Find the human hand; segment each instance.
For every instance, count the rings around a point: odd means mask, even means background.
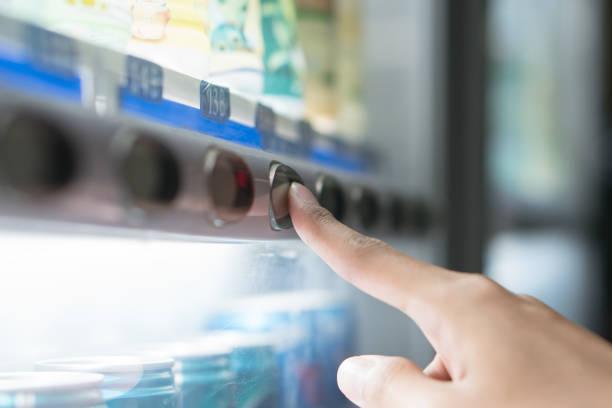
[[[454,272],[418,261],[390,247],[378,240],[361,235],[335,220],[329,212],[318,205],[313,195],[303,186],[293,183],[290,189],[289,202],[291,217],[298,235],[339,275],[363,291],[401,310],[416,322],[437,352],[436,357],[424,371],[409,360],[397,357],[367,356],[352,357],[343,362],[338,371],[338,384],[341,390],[352,402],[361,407],[499,407],[612,407],[612,347],[604,340],[567,320],[534,298],[514,294],[481,275]]]

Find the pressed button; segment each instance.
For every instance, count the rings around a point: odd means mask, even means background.
[[[9,184],[18,189],[31,193],[49,193],[59,190],[68,184],[74,177],[76,170],[76,154],[68,138],[57,128],[52,124],[40,118],[24,114],[10,119],[0,134],[0,171]]]
[[[334,217],[340,221],[344,219],[346,208],[345,196],[338,182],[332,177],[325,175],[321,175],[317,180],[315,184],[315,191],[316,197],[320,205],[330,211]]]
[[[159,141],[151,137],[141,135],[134,140],[122,164],[122,173],[126,187],[132,197],[139,201],[160,204],[166,204],[172,202],[178,194],[180,183],[180,170],[178,161],[170,149]]]
[[[356,190],[354,197],[356,211],[362,226],[366,229],[372,228],[377,222],[379,218],[379,208],[378,201],[375,194],[369,190],[364,188],[360,188]]]
[[[288,194],[291,183],[296,182],[304,184],[303,179],[291,168],[278,162],[271,162],[269,177],[270,181],[270,220],[271,228],[278,231],[293,228],[289,212]]]
[[[207,180],[208,192],[214,208],[213,221],[217,226],[239,221],[246,216],[254,201],[254,183],[252,174],[248,166],[241,157],[231,152],[213,148],[206,155],[204,167]]]

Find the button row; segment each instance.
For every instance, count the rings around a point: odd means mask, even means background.
[[[431,219],[427,207],[421,202],[407,202],[398,197],[394,197],[389,201],[387,211],[381,211],[381,205],[376,194],[367,188],[357,187],[352,190],[351,203],[360,228],[366,231],[376,229],[383,214],[388,215],[389,228],[398,234],[406,227],[410,227],[413,232],[425,233],[431,224]],[[291,183],[296,182],[304,184],[303,180],[295,170],[278,162],[273,162],[270,167],[270,217],[271,227],[275,230],[282,230],[292,228],[288,207],[288,191]],[[339,182],[331,176],[322,174],[316,179],[314,192],[319,204],[328,210],[339,221],[345,221],[348,207],[344,191]]]
[[[22,114],[5,115],[0,133],[0,181],[23,193],[39,197],[59,193],[78,176],[79,158],[70,138],[52,121],[33,114]],[[154,210],[170,205],[180,194],[183,178],[181,163],[171,148],[158,138],[146,132],[124,129],[117,132],[120,148],[116,149],[118,173],[126,196],[138,207]],[[398,233],[408,228],[421,233],[426,231],[432,222],[426,205],[410,202],[397,197],[382,200],[370,189],[363,187],[344,188],[337,179],[327,174],[319,174],[311,185],[320,204],[331,212],[336,219],[353,224],[366,231],[389,228]],[[253,174],[245,160],[236,153],[215,147],[206,149],[201,169],[207,197],[210,222],[218,227],[241,221],[249,214],[255,200],[255,183]],[[293,168],[274,160],[269,166],[269,213],[270,227],[276,231],[292,229],[288,203],[288,191],[292,182],[305,184],[304,180]]]

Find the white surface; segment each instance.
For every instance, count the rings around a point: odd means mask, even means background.
[[[11,393],[42,392],[48,392],[71,391],[87,389],[94,389],[100,387],[104,377],[100,374],[86,373],[62,372],[0,372],[0,392]]]
[[[164,358],[148,356],[129,356],[121,355],[119,356],[98,356],[80,357],[63,359],[63,358],[44,360],[36,363],[36,367],[41,370],[91,372],[107,374],[108,373],[139,373],[149,371],[169,369],[174,365],[174,360],[170,358]]]

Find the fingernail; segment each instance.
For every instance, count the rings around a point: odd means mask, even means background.
[[[317,203],[317,200],[310,190],[303,185],[295,182],[291,184],[290,190],[290,194],[295,198],[304,203]]]
[[[341,364],[338,370],[337,379],[340,390],[356,405],[361,406],[364,404],[364,399],[363,395],[365,386],[367,382],[369,374],[375,366],[376,364],[375,360],[365,356],[361,356],[359,357],[353,357],[346,360]]]

